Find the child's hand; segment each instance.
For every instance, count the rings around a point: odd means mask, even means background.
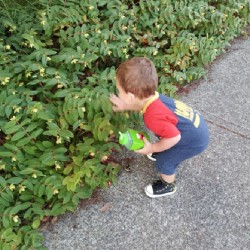
[[[111,94],[109,99],[113,105],[113,109],[115,112],[119,112],[127,110],[126,103],[117,96],[115,94]]]
[[[153,147],[152,149],[153,144],[152,144],[144,137],[143,136],[144,146],[142,149],[134,151],[137,153],[139,153],[145,155],[152,153],[153,153]]]

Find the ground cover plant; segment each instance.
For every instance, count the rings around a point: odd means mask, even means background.
[[[233,38],[243,33],[243,29],[250,21],[250,4],[248,0],[234,1],[212,1],[164,0],[158,1],[128,0],[124,1],[114,0],[68,0],[6,1],[0,0],[0,127],[0,249],[44,249],[38,228],[45,219],[75,210],[80,199],[89,198],[95,189],[107,187],[115,181],[120,166],[109,158],[112,152],[119,149],[115,139],[119,130],[124,131],[133,119],[141,120],[139,116],[133,113],[113,114],[111,105],[108,99],[110,92],[115,92],[115,70],[119,63],[133,56],[146,56],[154,62],[159,73],[160,85],[158,90],[173,96],[179,86],[200,78],[206,74],[204,66],[210,63],[220,54]]]

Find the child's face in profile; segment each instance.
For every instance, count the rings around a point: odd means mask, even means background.
[[[121,100],[125,103],[127,104],[129,103],[131,98],[128,92],[127,94],[120,85],[118,81],[117,80],[116,85],[118,91],[118,95]]]

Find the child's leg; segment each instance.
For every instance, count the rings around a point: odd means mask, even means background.
[[[162,174],[161,175],[162,180],[168,183],[173,183],[175,180],[175,174],[170,175]]]
[[[161,179],[153,182],[153,183],[148,185],[145,187],[145,191],[146,195],[152,198],[167,196],[171,195],[175,193],[177,188],[176,189],[175,176],[176,170],[179,164],[183,161],[196,155],[198,151],[197,149],[193,149],[179,148],[174,147],[170,149],[160,153],[157,153],[156,160],[156,167],[161,176]]]

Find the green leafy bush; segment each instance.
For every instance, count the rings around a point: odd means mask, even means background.
[[[157,67],[161,84],[159,90],[174,96],[178,84],[183,84],[199,78],[205,74],[204,65],[213,61],[235,36],[239,35],[250,20],[250,6],[249,1],[174,1],[167,0],[163,1],[134,1],[104,0],[100,1],[58,0],[53,1],[41,0],[31,4],[27,1],[6,3],[1,1],[0,34],[0,198],[0,249],[42,249],[42,238],[37,230],[44,219],[49,216],[56,216],[75,209],[80,199],[89,198],[97,187],[107,187],[109,182],[115,182],[120,167],[108,158],[114,149],[119,149],[114,138],[120,130],[125,130],[130,122],[127,116],[140,121],[140,117],[134,114],[113,114],[111,105],[108,98],[110,92],[115,92],[115,69],[120,62],[132,56],[146,56],[152,59]]]

